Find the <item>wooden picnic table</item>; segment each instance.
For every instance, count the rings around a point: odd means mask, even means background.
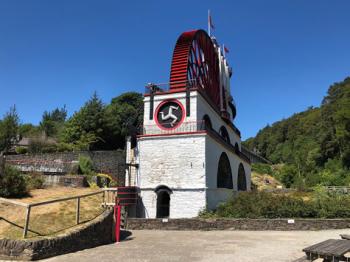
[[[349,240],[339,239],[331,239],[324,241],[308,247],[303,249],[303,252],[305,252],[308,259],[311,261],[318,258],[324,258],[326,262],[327,261],[347,261],[345,256],[344,255],[350,251],[350,242]]]

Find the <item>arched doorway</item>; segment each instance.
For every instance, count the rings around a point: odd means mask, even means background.
[[[217,187],[220,188],[224,188],[233,189],[232,173],[229,159],[226,153],[224,152],[223,152],[220,157],[218,165],[217,180]]]
[[[165,218],[169,217],[170,213],[170,194],[173,192],[168,187],[164,186],[160,186],[156,188],[155,192],[157,195],[157,204],[156,217],[159,218]]]
[[[238,184],[237,182],[238,187],[238,191],[246,191],[247,189],[246,181],[246,177],[244,167],[242,163],[240,163],[238,170]]]

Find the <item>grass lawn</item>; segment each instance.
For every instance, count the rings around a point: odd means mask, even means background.
[[[76,200],[67,201],[40,206],[34,207],[31,210],[28,237],[29,238],[53,235],[60,233],[75,226]],[[25,208],[6,203],[0,202],[0,238],[5,238],[18,239],[22,238],[23,229],[25,217]],[[96,189],[84,188],[52,187],[54,188],[40,189],[32,190],[29,197],[18,199],[12,199],[25,203],[32,203],[54,199],[85,194],[98,191]],[[102,199],[102,194],[100,194],[80,199],[80,223],[83,223],[93,219],[103,212],[103,208],[101,207]]]

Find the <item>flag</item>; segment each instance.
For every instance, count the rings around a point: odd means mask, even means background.
[[[208,15],[208,22],[209,26],[211,29],[215,29],[215,27],[212,21],[211,15],[209,10]]]
[[[225,53],[229,53],[229,49],[225,46],[224,47],[224,51]]]

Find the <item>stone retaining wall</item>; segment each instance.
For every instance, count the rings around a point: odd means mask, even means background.
[[[96,172],[109,174],[118,180],[119,185],[124,185],[125,181],[125,152],[121,149],[116,151],[93,151],[71,152],[37,154],[13,155],[7,155],[5,159],[6,164],[14,166],[23,172],[38,172],[43,173],[48,176],[56,176],[49,179],[55,182],[55,178],[59,175],[63,175],[68,174],[71,170],[73,165],[78,163],[79,155],[89,156],[93,163],[93,167]]]
[[[150,230],[250,230],[254,231],[267,230],[285,231],[298,230],[315,230],[338,229],[350,228],[350,219],[297,219],[293,220],[283,219],[203,219],[199,218],[187,219],[152,219],[128,218],[127,224],[127,228],[131,230],[143,230],[141,229]]]
[[[95,247],[100,245],[112,243],[113,239],[113,211],[108,210],[97,218],[73,230],[55,237],[45,238],[33,240],[29,239],[23,240],[0,239],[0,260],[36,260],[50,257],[72,252],[75,252],[83,249]]]

